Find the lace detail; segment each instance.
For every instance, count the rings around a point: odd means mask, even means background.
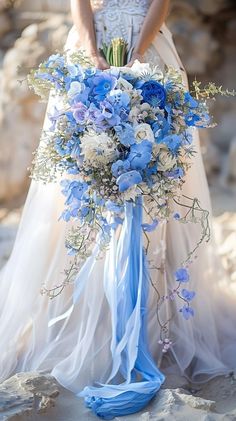
[[[130,13],[137,13],[137,11],[141,11],[146,12],[151,2],[151,0],[91,0],[91,3],[94,10],[108,9],[112,9],[117,8],[122,11],[127,11]]]

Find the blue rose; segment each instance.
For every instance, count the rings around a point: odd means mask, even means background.
[[[164,108],[166,99],[166,92],[164,86],[156,81],[151,80],[144,83],[141,88],[142,92],[141,93],[143,98],[143,102],[147,102],[149,104],[154,107],[157,107]]]

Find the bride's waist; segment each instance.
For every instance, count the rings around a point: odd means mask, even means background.
[[[104,9],[100,9],[94,10],[94,16],[96,20],[97,16],[99,18],[106,15],[114,18],[117,17],[121,18],[125,15],[135,16],[136,15],[143,16],[145,17],[147,13],[147,7],[142,6],[141,4],[137,6],[133,7],[123,4],[125,5],[119,6],[121,5],[116,5],[107,7]]]
[[[149,8],[150,0],[92,0],[92,5],[94,14],[110,14],[114,15],[118,14],[120,15],[125,14],[134,15],[138,14],[142,14],[146,15],[148,8]]]

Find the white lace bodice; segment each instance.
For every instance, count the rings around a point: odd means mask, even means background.
[[[91,3],[94,10],[109,10],[107,9],[113,10],[118,8],[119,10],[124,11],[128,11],[128,13],[133,14],[140,12],[146,13],[147,10],[152,0],[91,0]]]

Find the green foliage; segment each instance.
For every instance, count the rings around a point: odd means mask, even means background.
[[[231,90],[225,89],[221,86],[217,86],[214,82],[210,82],[202,88],[202,82],[195,80],[194,80],[192,84],[193,89],[191,90],[191,94],[192,94],[198,99],[215,99],[216,95],[226,96],[227,97],[231,96],[235,96],[236,94],[235,90],[229,91]]]

